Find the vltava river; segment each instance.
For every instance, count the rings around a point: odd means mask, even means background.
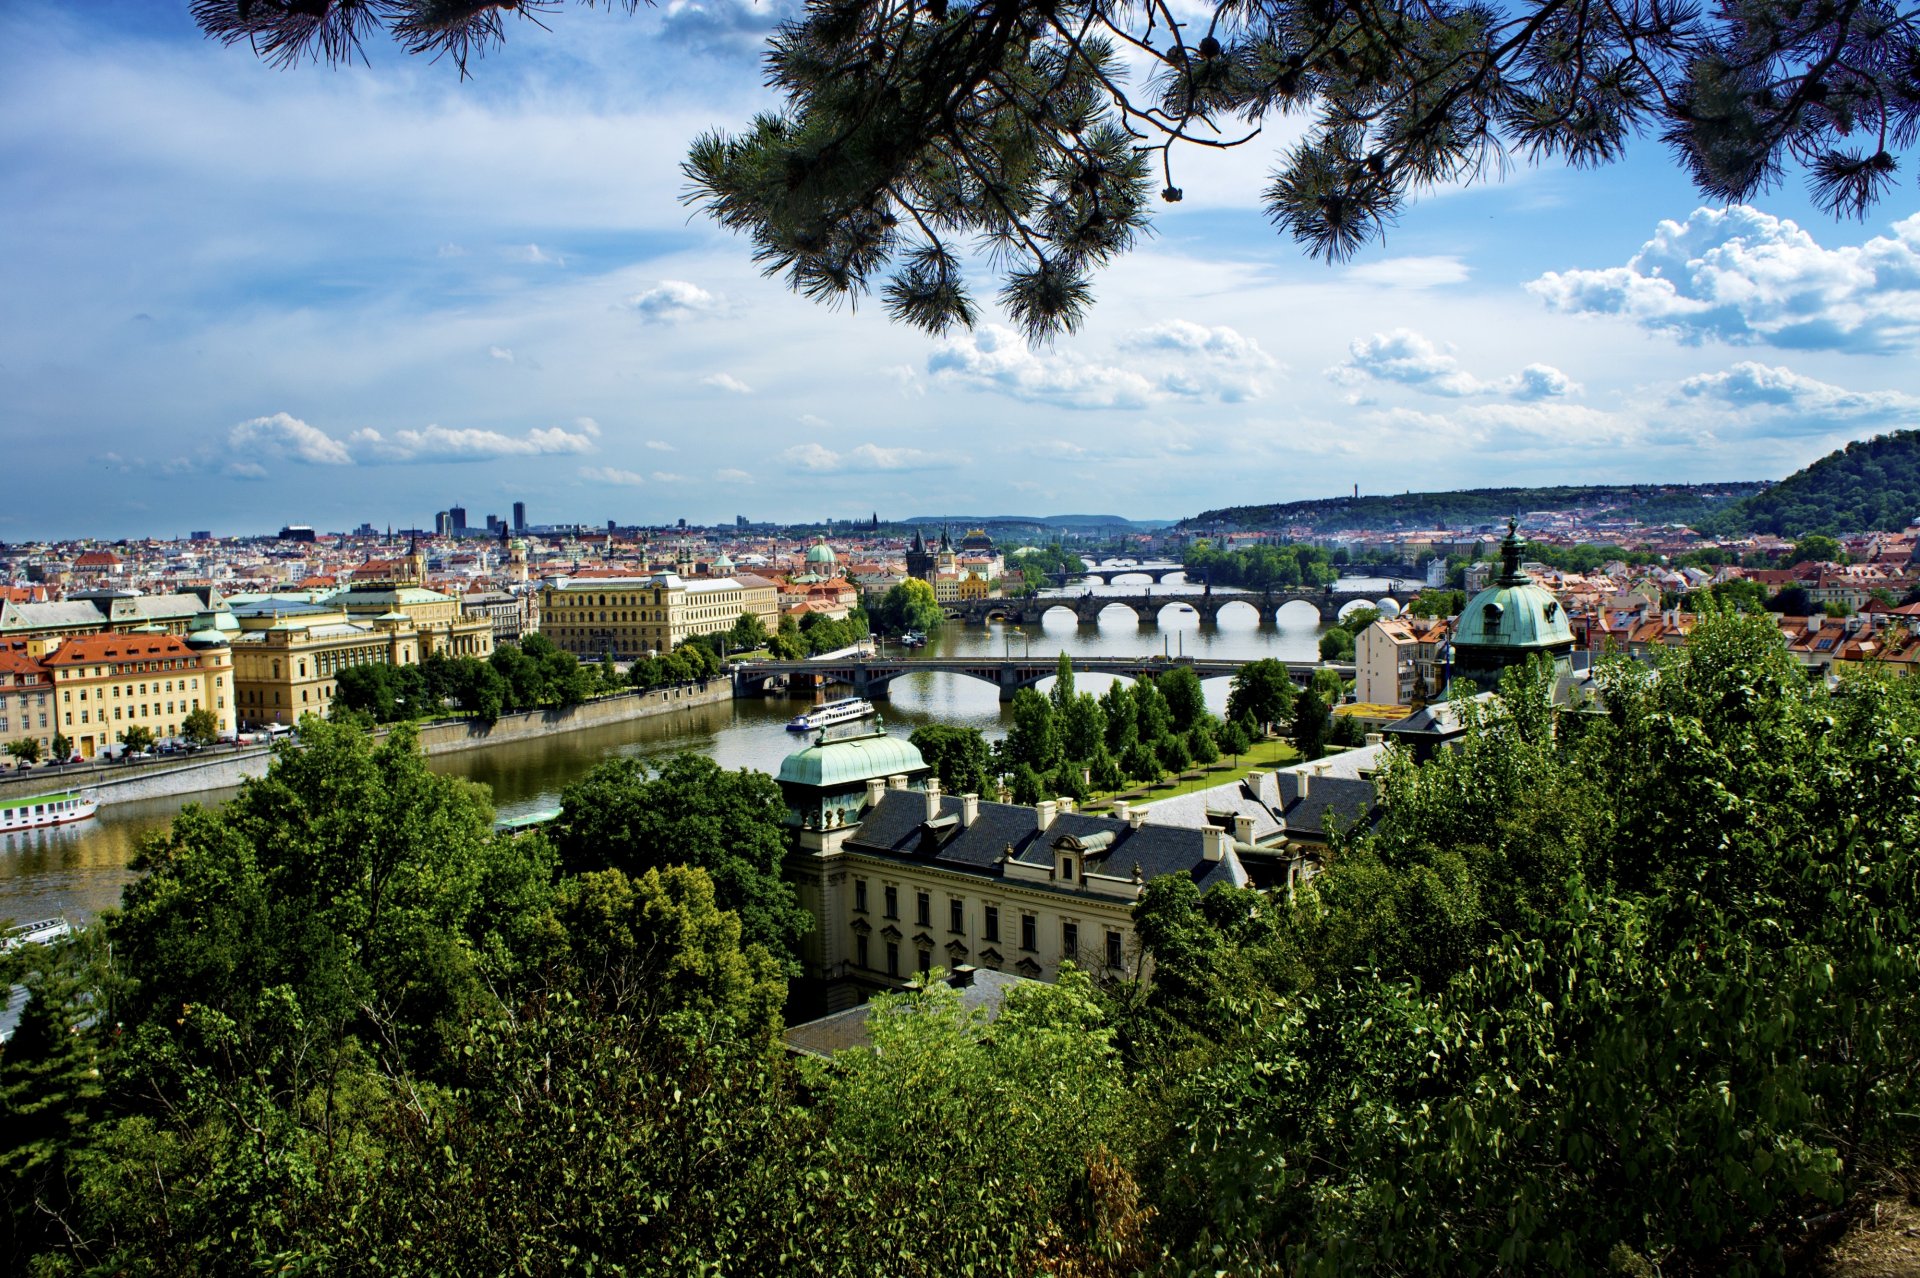
[[[502,816],[557,806],[561,789],[603,759],[619,756],[655,758],[683,751],[704,752],[725,766],[776,772],[783,757],[806,740],[783,726],[801,708],[797,702],[774,698],[709,705],[647,719],[437,757],[433,769],[489,785]],[[1097,627],[1079,627],[1069,612],[1052,612],[1038,627],[944,627],[918,655],[1131,655],[1161,652],[1220,658],[1314,660],[1321,626],[1311,607],[1293,604],[1278,625],[1259,625],[1251,609],[1227,609],[1216,626],[1202,626],[1194,612],[1165,612],[1165,625],[1141,624],[1124,608],[1107,609]],[[109,806],[91,821],[51,830],[0,836],[0,919],[26,920],[62,913],[77,922],[117,903],[139,840],[164,827],[186,802],[221,803],[232,791],[215,791],[184,797]],[[894,682],[881,716],[899,732],[933,721],[971,725],[1000,736],[1005,712],[994,687],[960,675],[914,675]],[[1224,709],[1228,686],[1225,679],[1207,681],[1208,700],[1217,712]],[[1136,594],[1147,588],[1142,582],[1098,588],[1099,594]],[[1082,690],[1103,691],[1109,676],[1079,676]],[[1188,588],[1171,582],[1152,591],[1172,601]],[[1385,581],[1342,583],[1342,588],[1386,589]]]

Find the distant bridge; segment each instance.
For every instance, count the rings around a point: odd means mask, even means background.
[[[1061,569],[1049,574],[1051,580],[1063,585],[1079,582],[1088,582],[1101,585],[1109,584],[1124,576],[1143,574],[1159,585],[1175,575],[1195,585],[1205,584],[1204,573],[1191,572],[1184,564],[1170,561],[1156,561],[1136,563],[1110,561],[1103,563],[1087,561],[1085,570],[1077,573]],[[1406,562],[1385,562],[1348,565],[1346,570],[1357,575],[1374,576],[1406,580],[1421,576],[1414,564]]]
[[[1386,599],[1403,609],[1416,593],[1397,589],[1377,592],[1336,592],[1325,588],[1278,592],[1213,593],[1209,590],[1187,594],[1097,594],[1036,596],[1022,599],[985,599],[953,602],[945,605],[948,617],[973,625],[999,621],[1015,624],[1038,623],[1047,612],[1057,608],[1072,612],[1083,626],[1096,624],[1103,609],[1117,605],[1131,609],[1142,625],[1159,623],[1163,611],[1171,605],[1193,609],[1205,623],[1213,624],[1222,609],[1238,603],[1255,609],[1261,624],[1276,623],[1279,610],[1291,602],[1304,602],[1315,607],[1322,623],[1332,623],[1349,605],[1373,606]]]
[[[998,659],[978,657],[928,658],[864,658],[833,660],[739,662],[733,673],[735,697],[767,696],[771,684],[849,684],[857,696],[883,700],[893,680],[916,673],[950,673],[978,679],[998,687],[1001,702],[1011,702],[1015,692],[1058,673],[1058,655]],[[1250,661],[1236,660],[1135,656],[1131,657],[1072,657],[1072,667],[1077,674],[1100,673],[1135,679],[1183,667],[1194,670],[1202,679],[1232,676]],[[1334,669],[1343,679],[1353,677],[1353,665],[1338,663],[1289,662],[1287,668],[1295,682],[1305,684],[1320,667]]]

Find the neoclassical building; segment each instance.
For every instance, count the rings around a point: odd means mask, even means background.
[[[1050,980],[1068,959],[1099,977],[1116,978],[1138,971],[1141,959],[1130,912],[1148,882],[1165,874],[1188,874],[1202,890],[1250,884],[1233,827],[1194,829],[1148,824],[1142,812],[1125,819],[1077,813],[1067,799],[1027,806],[983,801],[976,795],[945,796],[913,744],[882,730],[816,741],[786,758],[777,779],[787,803],[790,841],[786,870],[817,926],[803,941],[803,979],[793,991],[799,1008],[814,1013],[848,1007],[875,992],[899,989],[916,973],[965,965]]]

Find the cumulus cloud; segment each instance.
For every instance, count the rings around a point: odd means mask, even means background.
[[[1502,396],[1527,401],[1578,395],[1582,388],[1558,369],[1544,364],[1530,364],[1518,374],[1487,381],[1467,371],[1455,357],[1416,331],[1402,328],[1351,342],[1347,359],[1327,370],[1327,377],[1340,384],[1355,387],[1380,382],[1399,384],[1429,394],[1447,397]]]
[[[701,379],[701,384],[731,393],[746,395],[753,393],[752,387],[730,374],[723,372],[710,375]]]
[[[1563,313],[1616,315],[1693,343],[1712,338],[1738,344],[1762,343],[1784,348],[1886,353],[1911,349],[1920,338],[1920,214],[1894,224],[1892,235],[1873,237],[1860,246],[1823,247],[1792,221],[1739,204],[1725,210],[1699,208],[1685,222],[1661,221],[1654,234],[1624,266],[1547,273],[1526,286],[1552,309]]]
[[[489,346],[490,359],[510,364],[515,362],[514,352],[510,349],[497,346]]]
[[[235,461],[227,464],[222,470],[221,474],[234,478],[252,481],[264,480],[269,476],[265,468],[256,462],[244,461]]]
[[[1052,351],[1036,351],[1012,330],[994,325],[946,338],[927,362],[928,375],[937,383],[969,385],[1028,401],[1077,408],[1141,408],[1153,402],[1177,399],[1234,402],[1259,397],[1266,392],[1264,374],[1276,365],[1255,342],[1228,327],[1210,328],[1177,318],[1135,332],[1120,340],[1120,348],[1134,357],[1125,367]]]
[[[823,474],[875,472],[897,472],[928,469],[953,464],[951,459],[925,451],[906,447],[886,447],[870,443],[860,444],[849,450],[835,451],[816,441],[790,447],[782,454],[788,464],[800,470]]]
[[[783,18],[794,16],[798,6],[790,0],[670,0],[661,7],[662,34],[669,41],[711,53],[732,54],[751,59],[759,57],[766,38]]]
[[[1460,257],[1449,255],[1392,257],[1358,264],[1349,268],[1346,273],[1349,279],[1374,286],[1398,288],[1430,288],[1462,283],[1470,277],[1470,269]]]
[[[739,484],[750,484],[754,482],[754,477],[748,472],[735,468],[723,468],[714,471],[714,478],[718,481]]]
[[[1743,360],[1723,372],[1697,375],[1682,382],[1678,391],[1683,399],[1710,401],[1742,409],[1768,409],[1821,418],[1881,418],[1920,412],[1920,398],[1896,391],[1857,392],[1795,373],[1787,368]]]
[[[508,457],[588,453],[594,450],[599,428],[590,418],[579,418],[573,430],[558,427],[534,429],[523,435],[510,435],[492,430],[444,427],[434,423],[422,429],[399,429],[387,434],[372,428],[357,429],[344,441],[284,412],[239,423],[228,432],[229,449],[255,457],[280,458],[315,465],[480,461]]]
[[[677,323],[717,313],[724,309],[724,298],[688,281],[663,280],[655,287],[634,295],[628,299],[628,305],[648,323]]]
[[[234,451],[289,459],[316,465],[351,465],[355,460],[346,446],[321,430],[284,412],[240,422],[229,433],[228,443]]]
[[[675,446],[668,441],[657,439],[648,439],[645,444],[648,449],[659,452],[676,452]]]
[[[655,471],[650,475],[654,481],[667,484],[675,484],[685,482],[685,477],[678,473],[663,471]]]
[[[639,472],[607,466],[590,467],[583,466],[578,469],[578,473],[582,479],[587,481],[618,486],[643,486],[647,480]]]

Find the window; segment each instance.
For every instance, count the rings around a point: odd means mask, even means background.
[[[998,925],[999,919],[999,910],[997,906],[987,904],[983,911],[983,939],[990,942],[998,942],[1000,938]]]
[[[923,890],[916,893],[916,922],[918,926],[926,927],[931,925],[930,921],[931,899],[929,892]]]
[[[862,934],[855,934],[855,945],[856,965],[864,970],[869,964],[869,938]]]
[[[964,903],[962,898],[950,898],[949,906],[950,918],[950,931],[957,934],[964,933]]]
[[[929,950],[923,948],[918,951],[918,970],[923,977],[930,973],[931,966],[931,954]]]
[[[1077,924],[1072,922],[1065,922],[1062,926],[1062,955],[1067,958],[1074,958],[1078,952],[1078,933]]]
[[[899,947],[897,942],[889,941],[886,944],[886,959],[887,975],[895,977],[899,976]]]
[[[1062,878],[1069,883],[1075,880],[1075,863],[1073,857],[1065,857],[1062,862]]]
[[[868,907],[867,894],[867,882],[863,879],[855,879],[854,884],[854,908],[856,912],[863,913],[867,912]]]
[[[896,886],[888,885],[884,889],[884,916],[889,919],[898,919],[898,890]]]
[[[1105,959],[1107,968],[1118,969],[1123,967],[1122,937],[1120,932],[1109,928],[1105,935]]]
[[[1021,948],[1026,951],[1032,952],[1037,950],[1037,920],[1035,914],[1023,913],[1021,917]]]

